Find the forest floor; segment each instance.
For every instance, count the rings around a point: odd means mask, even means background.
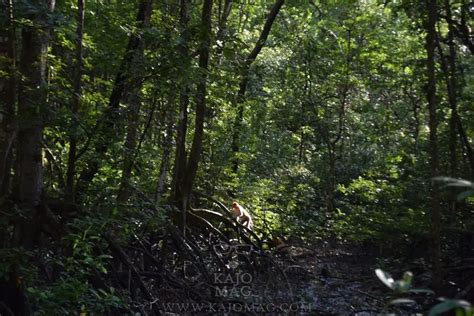
[[[158,282],[153,277],[153,273],[143,274],[150,276],[149,288],[158,290],[156,294],[166,315],[355,315],[373,315],[388,314],[403,315],[426,314],[437,301],[438,296],[471,300],[474,290],[474,256],[446,255],[443,261],[443,290],[435,294],[429,290],[432,279],[425,246],[420,247],[395,246],[387,241],[382,248],[350,242],[323,240],[311,243],[298,240],[287,241],[269,249],[258,249],[250,244],[241,243],[239,239],[233,239],[228,243],[210,243],[211,236],[196,243],[199,247],[199,261],[167,260],[164,269],[171,275]],[[408,270],[413,276],[409,288],[398,294],[381,282],[375,272],[378,268],[393,276],[394,280],[400,280]],[[178,258],[179,249],[172,242],[166,252],[170,255],[169,259]],[[143,306],[151,305],[144,300]]]
[[[395,297],[391,289],[387,288],[376,276],[375,269],[386,267],[397,267],[397,271],[386,271],[394,274],[395,279],[400,279],[404,271],[403,267],[408,267],[407,263],[396,265],[395,259],[381,259],[376,249],[340,243],[318,242],[309,247],[289,246],[285,249],[281,249],[275,256],[282,266],[286,266],[285,271],[291,287],[291,293],[285,299],[296,299],[311,306],[311,312],[304,311],[304,309],[295,314],[305,315],[324,314],[365,315],[373,315],[383,313],[409,314],[426,311],[428,303],[433,302],[433,295],[419,294],[415,297],[410,296],[416,303],[399,305],[389,304],[393,299],[402,297]],[[411,263],[411,267],[416,269],[415,277],[419,279],[414,285],[424,287],[427,283],[428,272],[422,270],[423,261],[419,259]]]

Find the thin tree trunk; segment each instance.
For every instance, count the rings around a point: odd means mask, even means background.
[[[457,103],[456,57],[456,50],[454,42],[454,35],[452,27],[449,23],[448,26],[448,42],[449,52],[448,56],[445,56],[439,39],[440,31],[436,39],[436,40],[440,58],[441,69],[444,75],[448,97],[448,102],[451,110],[449,122],[449,149],[450,157],[449,162],[450,172],[450,176],[454,177],[458,177],[458,156],[457,151],[458,139],[457,126],[458,122]],[[449,195],[449,201],[451,205],[451,210],[455,214],[457,207],[457,193],[455,188],[451,188]],[[451,20],[451,9],[449,0],[445,0],[444,4],[447,17]]]
[[[456,128],[461,142],[465,148],[471,171],[471,175],[474,176],[474,155],[472,147],[466,134],[460,117],[457,108],[457,96],[458,90],[456,72],[456,49],[454,40],[454,36],[456,33],[456,29],[453,22],[451,8],[449,0],[445,0],[446,19],[448,22],[448,34],[449,56],[448,62],[449,66],[449,77],[447,73],[448,98],[451,108],[450,129],[450,133],[453,133]],[[466,21],[465,14],[466,8],[464,5],[461,14],[461,24],[463,29],[465,29]],[[454,136],[451,136],[450,146],[452,146]],[[451,159],[453,159],[453,154],[451,151]],[[474,49],[470,51],[474,54]]]
[[[201,154],[204,134],[204,123],[206,115],[206,104],[207,84],[209,57],[210,53],[212,25],[211,20],[213,0],[204,0],[202,12],[202,36],[199,51],[199,71],[200,75],[196,91],[196,99],[195,122],[194,136],[186,168],[186,172],[183,184],[183,193],[182,197],[183,201],[183,205],[186,209],[188,206],[188,198],[191,193],[194,182],[197,172]]]
[[[223,7],[222,6],[222,0],[219,0],[219,14],[218,29],[216,35],[216,39],[215,39],[217,46],[215,54],[217,58],[217,64],[220,65],[222,58],[222,53],[224,49],[227,30],[227,22],[231,12],[233,0],[225,0]]]
[[[466,155],[470,165],[471,172],[471,176],[474,177],[474,152],[464,128],[461,119],[458,113],[455,117],[457,124],[458,132],[460,136],[461,141],[466,151]]]
[[[155,204],[159,204],[162,196],[165,191],[165,185],[167,177],[171,151],[171,146],[169,143],[164,149],[164,150],[160,166],[160,170],[155,193],[154,200]]]
[[[265,44],[271,30],[273,24],[284,3],[284,0],[276,0],[269,13],[261,33],[253,49],[247,57],[240,72],[241,78],[239,85],[239,89],[236,97],[237,111],[233,126],[233,131],[231,147],[232,153],[232,170],[234,174],[238,174],[239,164],[239,160],[238,156],[240,151],[241,133],[243,123],[244,109],[244,99],[249,76],[249,71],[252,64],[255,60]]]
[[[298,154],[298,164],[302,164],[303,162],[304,153],[305,147],[304,149],[305,141],[305,132],[303,128],[300,128],[300,138]]]
[[[182,77],[180,81],[180,89],[179,112],[177,128],[176,147],[173,171],[172,188],[172,200],[178,207],[182,207],[180,199],[182,192],[182,185],[183,184],[187,158],[186,153],[186,138],[188,119],[189,93],[189,83],[190,61],[188,45],[188,32],[189,12],[190,0],[181,0],[180,7],[180,13],[179,24],[182,41],[178,47],[178,53],[182,62],[181,67],[181,71]]]
[[[130,187],[129,183],[132,172],[132,170],[135,160],[135,155],[137,140],[139,121],[139,114],[141,106],[141,101],[138,95],[140,91],[135,91],[134,95],[130,96],[130,99],[128,103],[127,114],[127,124],[126,138],[124,144],[122,172],[121,179],[117,195],[117,204],[120,205],[126,203],[130,195]]]
[[[225,0],[223,8],[220,11],[221,13],[219,17],[219,25],[218,30],[216,36],[216,41],[223,41],[225,37],[227,29],[227,24],[228,18],[231,12],[232,4],[233,0]]]
[[[74,189],[76,170],[77,140],[78,119],[81,101],[82,87],[83,57],[83,36],[84,22],[85,0],[77,0],[78,9],[77,14],[76,45],[76,56],[73,87],[74,94],[73,99],[73,103],[71,111],[72,119],[72,123],[69,141],[69,145],[68,160],[66,178],[66,197],[73,202],[75,197]]]
[[[15,28],[13,12],[13,0],[0,4],[0,10],[7,12],[8,17],[8,27],[0,33],[5,40],[2,44],[0,50],[0,57],[4,57],[4,61],[0,65],[8,71],[8,77],[0,78],[0,198],[8,194],[10,189],[10,184],[12,161],[12,149],[16,133],[16,127],[13,119],[16,99],[16,73]]]
[[[334,196],[336,188],[335,186],[336,180],[336,162],[337,158],[335,154],[335,144],[330,143],[327,147],[328,147],[328,160],[329,169],[327,182],[326,189],[326,210],[327,214],[333,214],[335,209]]]
[[[346,109],[348,101],[350,85],[349,81],[350,69],[350,65],[352,60],[351,37],[350,32],[348,32],[347,46],[347,53],[345,67],[345,79],[338,88],[338,96],[340,96],[339,102],[337,130],[331,134],[331,128],[318,124],[319,132],[326,145],[327,154],[328,172],[325,181],[325,201],[327,214],[332,214],[336,208],[335,204],[336,180],[337,178],[336,167],[338,159],[338,146],[339,148],[339,155],[343,155],[343,144],[346,115]],[[311,90],[307,90],[309,94],[308,99],[312,99]],[[311,78],[311,73],[309,77]]]
[[[448,101],[451,112],[449,123],[449,141],[450,163],[450,175],[456,178],[458,169],[457,148],[457,92],[456,67],[456,52],[454,44],[454,36],[452,26],[448,25],[448,40],[449,52],[448,56],[445,56],[439,38],[439,33],[436,38],[436,42],[440,58],[441,69],[444,75],[448,97]],[[449,0],[445,2],[445,8],[448,19],[451,19],[451,13]]]
[[[126,137],[124,145],[124,150],[121,180],[117,195],[117,203],[122,204],[126,203],[130,195],[130,187],[129,183],[136,157],[135,153],[138,152],[137,145],[137,139],[139,122],[141,105],[140,92],[142,85],[142,73],[143,66],[141,62],[143,58],[144,48],[143,42],[142,40],[136,50],[130,67],[131,75],[133,82],[131,85],[132,90],[129,94],[127,112],[127,126]],[[148,26],[152,11],[152,0],[147,0],[145,13],[143,19],[142,26],[144,28]]]
[[[178,118],[175,155],[173,171],[172,192],[172,199],[175,204],[180,205],[180,198],[182,195],[182,184],[184,180],[186,168],[187,155],[186,150],[186,139],[188,119],[189,93],[189,88],[185,87],[180,96],[180,109]],[[187,85],[186,82],[182,84]]]
[[[448,25],[449,30],[448,34],[449,56],[448,58],[449,68],[448,72],[446,73],[447,79],[448,100],[450,105],[451,111],[451,115],[449,124],[450,142],[451,175],[455,177],[458,172],[457,145],[457,141],[456,132],[458,112],[457,111],[457,94],[456,65],[456,49],[454,41],[454,34],[452,28]],[[448,15],[451,16],[451,12],[450,7],[449,0],[445,0],[445,8]]]
[[[163,153],[160,166],[160,170],[158,179],[154,199],[155,204],[159,204],[162,196],[165,191],[165,187],[168,171],[170,161],[170,157],[172,149],[173,122],[170,119],[167,126],[166,136],[162,144],[163,148]]]
[[[114,83],[107,108],[97,123],[97,129],[94,136],[98,138],[95,143],[95,153],[85,168],[81,173],[77,184],[80,189],[77,189],[76,192],[85,190],[98,171],[103,160],[108,150],[108,142],[103,141],[103,138],[109,139],[114,139],[114,132],[116,124],[119,119],[118,111],[120,102],[124,99],[129,92],[135,90],[133,86],[135,82],[131,77],[134,60],[137,52],[140,48],[142,37],[134,31],[130,37],[127,47],[116,77]],[[147,19],[150,15],[152,0],[140,0],[136,21],[138,29],[143,29],[147,23]],[[87,148],[83,148],[80,154],[75,157],[77,159]]]
[[[204,0],[202,12],[201,29],[201,40],[199,48],[199,77],[196,89],[195,107],[195,123],[194,136],[188,159],[186,159],[185,141],[187,124],[187,108],[189,100],[187,96],[188,89],[186,81],[183,84],[181,94],[181,108],[178,127],[177,146],[173,176],[173,188],[172,199],[176,206],[181,209],[181,228],[184,235],[186,232],[186,215],[189,204],[189,199],[197,172],[201,153],[204,133],[204,122],[206,115],[206,105],[207,83],[209,56],[209,52],[211,44],[211,36],[212,26],[211,21],[213,0]],[[181,5],[180,24],[185,35],[187,31],[188,9],[188,0],[182,0]],[[179,49],[180,54],[186,58],[185,63],[188,56],[187,46],[183,45]],[[186,36],[183,44],[186,44]]]
[[[176,118],[175,115],[174,107],[176,99],[176,93],[172,89],[169,96],[167,107],[163,116],[163,120],[166,125],[165,138],[160,138],[161,142],[161,146],[163,149],[163,153],[160,165],[160,169],[155,192],[154,196],[154,200],[155,204],[159,204],[162,196],[165,191],[165,186],[168,175],[168,172],[173,145],[174,132],[173,132],[175,127],[174,123]]]
[[[469,50],[471,54],[474,54],[474,42],[472,39],[471,29],[468,24],[470,17],[471,12],[470,11],[470,4],[463,0],[462,0],[460,4],[460,21],[455,21],[451,15],[446,14],[445,19],[451,29],[456,36]]]
[[[437,5],[436,0],[426,0],[426,10],[427,14],[426,29],[426,47],[427,57],[426,61],[427,73],[427,82],[426,93],[428,105],[429,119],[429,155],[430,177],[432,179],[438,176],[439,170],[437,127],[438,129],[437,108],[435,65],[436,31],[435,27],[437,19]],[[438,190],[436,181],[431,181],[430,192],[431,224],[431,236],[432,242],[431,246],[433,275],[433,287],[440,290],[441,272],[441,251],[440,242],[441,220],[441,212],[438,199]]]

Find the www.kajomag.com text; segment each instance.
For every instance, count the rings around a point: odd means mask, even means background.
[[[190,312],[219,313],[240,312],[260,313],[277,312],[287,313],[294,312],[310,312],[312,308],[310,303],[297,302],[293,303],[280,303],[282,304],[270,303],[261,304],[255,303],[187,303],[170,302],[166,303],[162,303],[162,309],[166,312],[179,312],[177,313]]]

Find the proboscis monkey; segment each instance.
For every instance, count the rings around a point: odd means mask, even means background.
[[[253,229],[253,223],[252,218],[250,214],[246,209],[236,202],[232,202],[232,211],[234,216],[242,225],[251,230]]]

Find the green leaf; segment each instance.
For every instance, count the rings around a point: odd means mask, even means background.
[[[429,312],[428,316],[435,316],[444,313],[453,309],[459,309],[463,310],[467,313],[472,315],[472,307],[469,302],[462,300],[453,300],[447,299],[431,308]]]
[[[459,194],[458,193],[457,200],[460,201],[461,201],[470,196],[473,196],[474,194],[474,190],[466,190],[468,191],[464,191]]]

